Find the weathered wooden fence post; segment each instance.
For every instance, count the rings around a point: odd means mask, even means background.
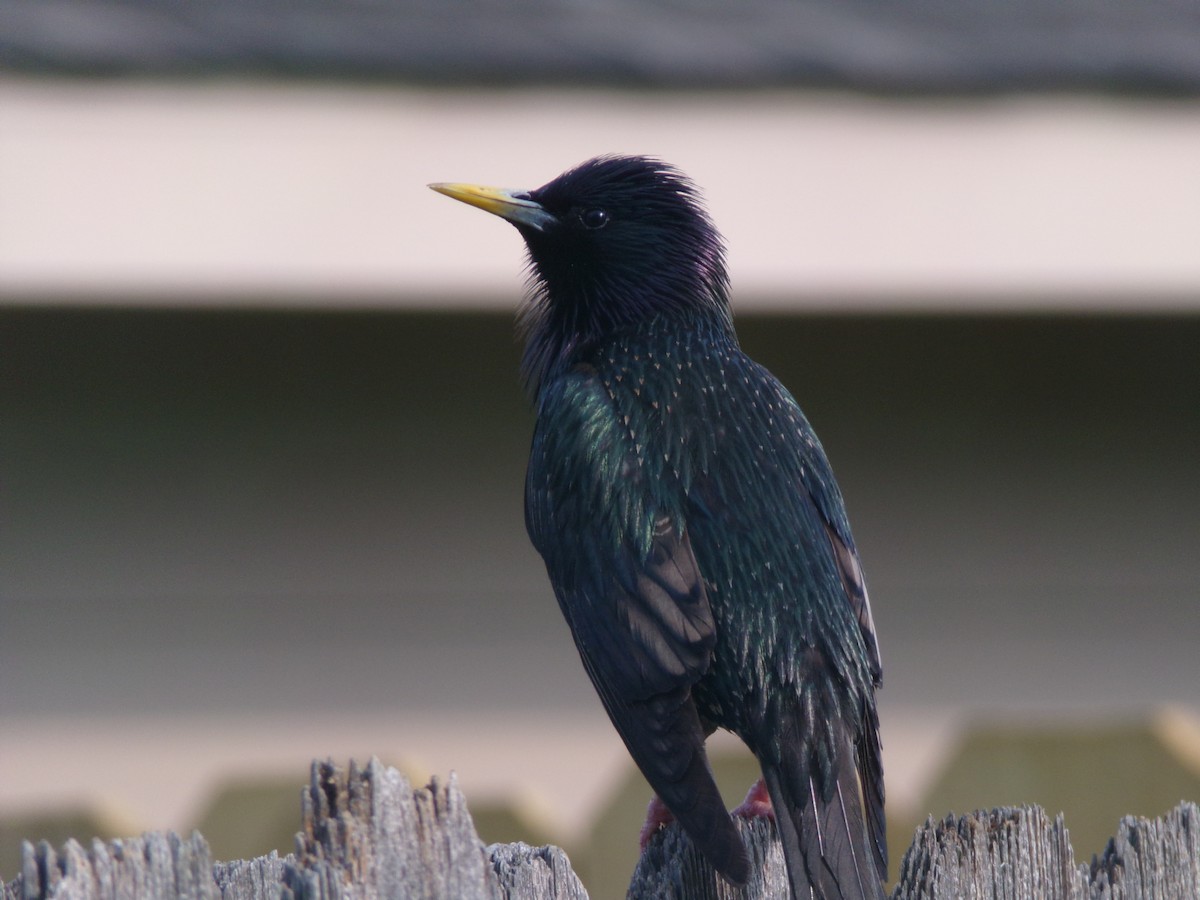
[[[72,840],[58,850],[46,844],[24,846],[21,873],[3,888],[3,900],[145,900],[332,900],[586,900],[587,894],[560,848],[512,844],[483,846],[454,778],[415,791],[400,773],[373,760],[365,769],[315,762],[302,802],[302,827],[294,854],[215,864],[204,837],[157,833],[85,847]],[[1125,818],[1107,848],[1089,864],[1076,864],[1062,817],[1051,820],[1037,807],[997,810],[925,823],[901,864],[895,900],[1200,900],[1200,807],[1184,802],[1160,820]],[[733,890],[715,875],[676,825],[653,838],[635,871],[629,891],[630,900],[786,900],[788,888],[782,853],[771,822],[759,820],[737,823],[751,853],[753,874],[745,889]]]
[[[924,823],[900,864],[900,875],[891,900],[1177,900],[1200,900],[1200,810],[1195,803],[1183,803],[1156,821],[1131,817],[1122,818],[1117,835],[1091,864],[1077,864],[1062,817],[1051,820],[1039,807],[1006,808]],[[630,900],[647,900],[670,897],[685,900],[784,900],[788,897],[784,863],[773,828],[762,821],[737,822],[754,860],[755,873],[743,892],[732,889],[718,878],[693,849],[681,830],[672,826],[651,843],[635,871],[629,894]]]
[[[401,773],[374,760],[363,770],[352,764],[345,771],[329,762],[313,764],[310,783],[302,795],[302,826],[295,854],[213,864],[207,843],[198,833],[185,840],[173,834],[148,834],[139,839],[92,843],[90,851],[70,840],[60,852],[44,844],[24,847],[21,875],[4,887],[3,900],[147,900],[326,900],[330,898],[373,900],[588,900],[563,851],[516,844],[485,846],[478,837],[455,778],[414,791]]]

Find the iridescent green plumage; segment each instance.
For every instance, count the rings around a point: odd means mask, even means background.
[[[841,496],[821,446],[795,401],[771,374],[740,352],[732,325],[721,242],[687,181],[665,164],[633,156],[596,159],[529,193],[498,192],[518,207],[510,216],[528,245],[534,284],[524,371],[539,413],[527,476],[526,519],[584,663],[612,720],[648,780],[717,870],[737,884],[747,880],[748,860],[707,768],[703,740],[718,726],[738,734],[762,764],[796,896],[881,898],[886,869],[882,775],[874,692],[880,680],[879,656],[862,575]],[[446,192],[489,209],[462,186],[443,186]]]

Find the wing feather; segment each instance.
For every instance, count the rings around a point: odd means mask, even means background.
[[[671,485],[649,473],[639,445],[629,435],[625,421],[592,369],[581,367],[560,381],[545,387],[526,485],[526,522],[532,541],[544,558],[551,581],[585,667],[613,723],[645,777],[712,864],[735,883],[743,883],[748,875],[748,859],[714,782],[704,749],[706,734],[690,690],[709,668],[717,633],[704,582],[682,516],[683,497],[672,497]]]

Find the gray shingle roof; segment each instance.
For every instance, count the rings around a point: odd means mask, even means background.
[[[1200,87],[1200,4],[1189,0],[795,0],[241,0],[5,0],[0,6],[0,66],[9,70],[49,73],[319,75],[396,79],[423,84],[533,83],[707,87],[818,85],[888,91],[978,91],[1071,88],[1195,93]]]

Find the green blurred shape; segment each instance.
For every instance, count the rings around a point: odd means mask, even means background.
[[[19,813],[0,817],[0,884],[12,881],[20,871],[22,842],[27,841],[35,845],[43,840],[58,848],[72,837],[85,847],[89,847],[93,838],[99,838],[105,841],[137,834],[137,829],[111,815],[85,808],[71,808],[58,811]]]
[[[996,725],[971,728],[919,807],[919,822],[930,814],[937,820],[952,812],[959,814],[1001,806],[1040,805],[1052,816],[1063,812],[1077,861],[1084,862],[1103,849],[1123,815],[1159,817],[1183,800],[1200,800],[1200,728],[1184,714],[1166,711],[1143,721],[1092,725]],[[910,843],[917,820],[892,835],[893,871]]]
[[[522,842],[535,846],[560,843],[550,827],[535,812],[519,802],[499,801],[469,801],[469,810],[477,832],[484,844]]]
[[[272,849],[284,855],[294,851],[295,836],[301,829],[301,791],[307,785],[304,774],[288,777],[270,777],[229,780],[218,787],[195,826],[209,843],[214,861],[249,859],[268,854]]]

